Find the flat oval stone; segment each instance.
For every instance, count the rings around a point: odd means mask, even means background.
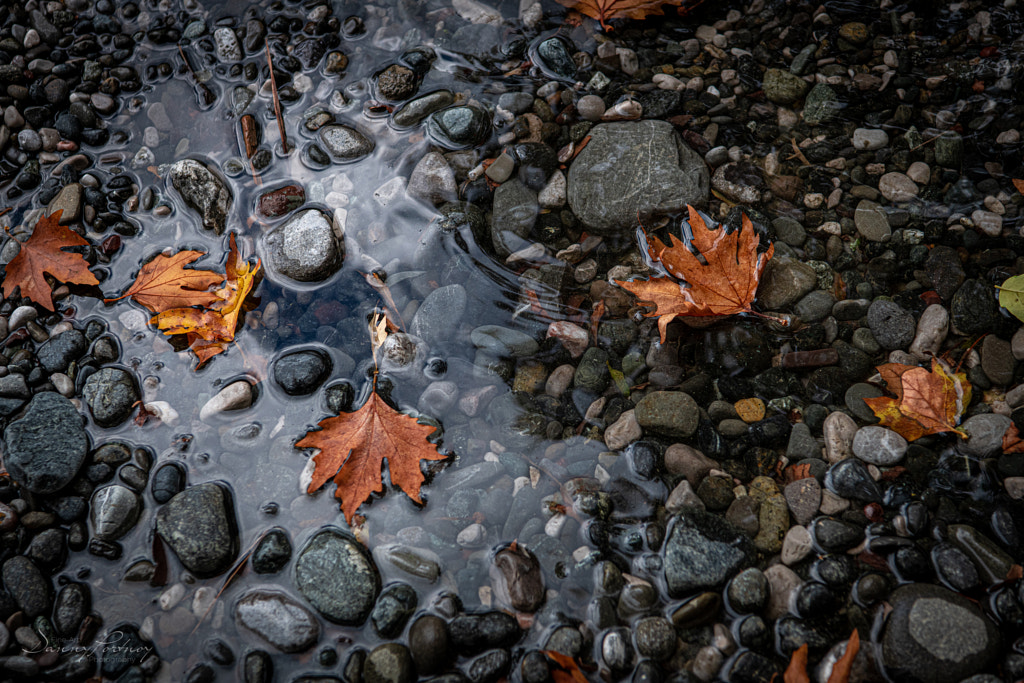
[[[226,487],[213,482],[206,482],[189,488],[176,495],[158,510],[156,518],[156,530],[188,570],[202,577],[215,576],[227,570],[236,558],[239,550],[233,498]]]
[[[139,496],[129,488],[119,485],[112,485],[97,490],[93,495],[91,503],[91,517],[95,538],[106,541],[114,541],[125,535],[134,525],[138,520],[142,507],[142,502]]]
[[[303,652],[313,646],[319,638],[320,632],[319,623],[313,613],[285,594],[277,591],[257,589],[246,593],[238,602],[235,609],[235,615],[237,623],[249,630],[280,651],[287,653]]]
[[[298,589],[314,608],[332,622],[349,625],[358,625],[364,622],[372,609],[381,588],[381,580],[374,562],[363,546],[352,536],[334,527],[328,527],[315,534],[301,550],[295,565],[295,583]]]
[[[855,456],[865,462],[879,466],[893,466],[902,460],[908,449],[908,441],[892,430],[881,426],[866,426],[860,428],[854,437],[852,448]]]
[[[320,139],[327,150],[336,161],[345,162],[351,162],[356,161],[370,154],[374,148],[373,141],[354,128],[341,124],[333,124],[321,127],[318,132]]]

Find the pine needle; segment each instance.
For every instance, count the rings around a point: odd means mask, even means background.
[[[272,59],[268,41],[265,37],[265,45],[272,89],[272,94],[275,114],[281,139],[283,152],[287,154],[289,150],[287,139],[276,82],[273,70]]]

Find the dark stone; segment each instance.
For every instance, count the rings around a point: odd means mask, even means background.
[[[238,555],[239,547],[233,499],[231,493],[225,486],[212,482],[207,482],[189,488],[176,495],[158,510],[156,522],[157,532],[174,552],[188,570],[203,578],[217,576],[229,568]]]
[[[368,617],[381,588],[381,581],[375,563],[362,544],[349,534],[333,527],[327,527],[316,534],[305,544],[296,561],[294,578],[297,588],[316,610],[332,622],[350,625],[361,625]]]
[[[36,353],[42,367],[48,374],[65,372],[71,362],[81,357],[88,348],[88,342],[83,333],[78,330],[71,329],[50,339],[40,346]]]
[[[82,390],[82,395],[88,406],[97,425],[108,428],[118,426],[131,415],[134,405],[141,399],[133,375],[125,370],[114,367],[107,367],[89,376]]]
[[[322,353],[315,351],[308,350],[293,353],[283,356],[276,360],[273,366],[274,380],[287,394],[295,396],[306,395],[314,392],[325,381],[331,370],[330,360]]]
[[[973,602],[944,588],[926,584],[910,584],[896,589],[887,600],[893,607],[881,636],[881,660],[892,679],[916,683],[954,683],[993,664],[1000,650],[1001,640],[998,630]]]
[[[452,646],[459,653],[465,655],[473,655],[493,648],[510,647],[518,641],[522,634],[520,627],[512,615],[502,612],[493,611],[480,614],[470,614],[457,617],[449,623],[448,631]]]
[[[39,392],[31,401],[24,417],[11,423],[4,432],[4,465],[14,481],[28,490],[40,494],[52,493],[66,486],[76,475],[84,462],[88,448],[88,438],[82,424],[81,416],[68,399],[54,392]]]
[[[273,528],[266,532],[253,552],[252,561],[253,570],[258,574],[278,573],[290,561],[292,554],[292,547],[287,532],[281,528]]]
[[[954,327],[962,334],[969,335],[990,332],[999,322],[998,304],[995,295],[995,289],[981,280],[969,279],[964,282],[954,295],[951,304],[951,320]]]
[[[18,607],[30,618],[49,615],[53,600],[53,590],[50,582],[33,562],[29,558],[22,556],[16,556],[7,560],[2,567],[2,576],[4,588],[12,596]]]
[[[406,623],[415,610],[418,603],[418,597],[415,590],[409,585],[403,583],[389,584],[381,593],[371,613],[370,618],[376,632],[381,638],[392,639],[400,635]]]
[[[703,590],[720,588],[735,574],[754,560],[754,549],[748,537],[741,531],[719,516],[694,509],[686,509],[677,514],[671,521],[662,553],[665,577],[670,595],[680,597]]]

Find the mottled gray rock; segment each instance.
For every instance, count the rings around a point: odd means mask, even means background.
[[[688,203],[700,207],[706,201],[710,186],[708,169],[702,158],[679,138],[671,124],[664,121],[648,120],[598,124],[590,130],[590,141],[573,162],[568,175],[568,201],[573,211],[592,233],[609,235],[630,234],[635,227],[638,215],[645,221],[655,214],[682,211]]]
[[[320,632],[319,622],[313,613],[285,594],[277,591],[257,589],[245,594],[238,602],[235,609],[236,622],[282,652],[289,653],[303,652],[313,646],[319,638]]]
[[[366,620],[381,589],[381,579],[372,558],[362,545],[352,536],[334,527],[328,527],[320,531],[309,540],[300,552],[296,562],[294,575],[296,587],[315,609],[332,622],[349,625],[360,625]]]
[[[351,126],[340,124],[332,124],[321,127],[318,132],[319,138],[329,153],[338,162],[351,162],[356,161],[370,154],[374,148],[373,141]]]
[[[782,69],[770,68],[764,72],[762,87],[766,97],[771,101],[780,104],[791,104],[804,96],[810,88],[810,83],[790,72]]]
[[[345,254],[342,236],[336,231],[329,216],[317,209],[310,209],[295,215],[285,223],[269,232],[261,242],[261,254],[270,270],[298,282],[323,282],[339,270],[343,262]]]
[[[454,174],[446,159],[439,152],[428,152],[415,166],[410,176],[406,191],[411,196],[433,204],[439,204],[449,201],[454,201],[457,197],[457,186]]]
[[[156,520],[156,531],[178,557],[188,570],[203,578],[219,575],[228,569],[236,558],[239,550],[236,520],[232,495],[226,487],[212,481],[193,486],[176,495],[158,510]]]
[[[867,315],[867,322],[875,339],[882,348],[890,350],[907,348],[914,338],[916,330],[916,322],[913,315],[894,302],[885,300],[875,300],[870,306]]]
[[[221,27],[216,30],[213,35],[218,58],[223,62],[232,63],[241,61],[243,57],[243,52],[236,35],[233,29],[229,27]]]
[[[83,427],[82,418],[70,400],[54,392],[40,392],[33,397],[24,416],[9,425],[3,435],[3,459],[4,465],[14,481],[29,491],[40,494],[48,494],[60,490],[74,478],[84,462],[88,449],[88,437]]]
[[[80,330],[71,329],[51,338],[41,345],[37,350],[37,356],[44,370],[48,373],[65,372],[69,364],[83,355],[88,348],[88,341]]]
[[[696,402],[686,393],[675,391],[658,391],[647,394],[635,407],[635,418],[642,429],[675,438],[689,438],[696,430],[699,417],[699,408]]]
[[[703,590],[712,590],[720,588],[735,574],[753,561],[754,551],[751,541],[741,531],[717,515],[692,508],[685,508],[674,517],[670,524],[663,550],[665,578],[669,592],[673,597],[680,597]]]
[[[224,231],[233,196],[225,183],[203,163],[193,159],[183,159],[172,164],[169,170],[170,181],[176,190],[180,193],[186,204],[200,213],[204,227],[219,234]]]
[[[82,391],[82,395],[97,425],[108,428],[116,426],[127,420],[140,397],[133,375],[122,368],[109,367],[104,368],[88,377]]]

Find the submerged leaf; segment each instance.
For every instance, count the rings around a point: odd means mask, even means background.
[[[662,5],[682,6],[683,0],[557,0],[560,4],[585,14],[599,21],[603,30],[612,30],[607,22],[617,18],[640,20],[649,15],[664,15]]]
[[[234,340],[239,316],[246,308],[245,301],[255,285],[260,266],[258,258],[255,265],[250,265],[247,259],[240,257],[233,232],[230,237],[230,252],[225,268],[224,286],[215,292],[216,300],[206,308],[182,307],[165,310],[152,318],[151,322],[167,335],[185,334],[192,350],[197,355],[200,367],[209,359],[225,350],[227,345]]]

